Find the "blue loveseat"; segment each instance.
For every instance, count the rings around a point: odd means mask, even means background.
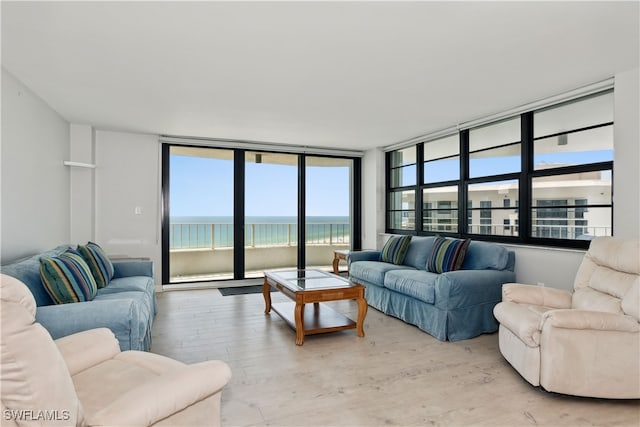
[[[1,267],[0,272],[18,279],[26,285],[34,296],[37,305],[36,321],[46,328],[54,339],[90,329],[104,327],[109,328],[115,335],[119,342],[121,350],[149,350],[151,343],[151,329],[156,310],[156,305],[152,261],[125,261],[113,262],[115,272],[113,277],[106,287],[98,289],[96,296],[90,301],[56,305],[44,288],[40,275],[40,256],[53,257],[64,252],[71,245],[64,245],[56,248]]]
[[[493,307],[501,301],[502,284],[515,281],[515,253],[499,245],[487,242],[473,241],[469,244],[461,269],[438,274],[427,271],[426,266],[436,237],[415,237],[411,239],[407,253],[402,264],[398,265],[380,261],[380,251],[361,251],[351,252],[348,257],[350,280],[366,287],[365,296],[369,305],[385,313],[417,326],[439,340],[458,341],[497,331],[498,323],[493,315]]]

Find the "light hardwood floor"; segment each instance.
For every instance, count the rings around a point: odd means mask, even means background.
[[[222,426],[373,426],[382,425],[405,426],[454,426],[475,425],[498,426],[640,426],[640,406],[638,401],[618,401],[571,397],[549,393],[530,386],[512,369],[499,353],[497,333],[455,343],[441,342],[416,328],[369,308],[365,323],[365,338],[359,338],[354,330],[306,337],[303,346],[295,346],[295,333],[274,313],[265,316],[263,296],[259,294],[223,297],[216,289],[166,292],[158,294],[159,312],[154,323],[152,351],[186,362],[221,359],[230,365],[234,375],[222,395]],[[329,304],[350,317],[358,313],[355,301],[343,301]],[[282,294],[272,293],[273,302],[287,300]]]

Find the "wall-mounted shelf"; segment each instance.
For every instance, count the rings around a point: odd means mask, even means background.
[[[77,167],[88,168],[92,168],[90,169],[96,168],[96,165],[94,164],[84,163],[80,162],[68,161],[63,161],[63,164],[66,166]]]

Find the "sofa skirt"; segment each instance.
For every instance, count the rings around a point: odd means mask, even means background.
[[[405,322],[416,326],[441,341],[458,341],[475,337],[484,333],[492,333],[498,331],[498,323],[493,314],[493,309],[495,302],[480,304],[474,306],[457,308],[446,310],[394,291],[360,280],[355,281],[365,286],[365,297],[370,306],[386,314],[400,319]]]

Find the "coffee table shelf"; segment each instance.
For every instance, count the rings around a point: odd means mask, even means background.
[[[315,304],[304,309],[304,317],[303,321],[304,335],[310,335],[328,332],[332,332],[356,328],[357,323],[344,315],[334,310],[325,304]],[[271,307],[279,316],[295,330],[296,329],[295,318],[295,302],[283,302],[279,303],[273,303]]]
[[[364,337],[364,321],[368,307],[364,295],[364,286],[352,283],[348,280],[332,274],[318,270],[295,270],[280,272],[265,272],[264,278],[263,293],[265,304],[265,314],[269,314],[272,309],[296,331],[296,345],[302,345],[304,341],[304,336],[315,334],[339,331],[349,329],[356,329],[358,336]],[[358,313],[356,322],[322,303],[340,300],[356,300],[358,307]],[[293,301],[291,302],[272,304],[270,288],[274,287]]]

